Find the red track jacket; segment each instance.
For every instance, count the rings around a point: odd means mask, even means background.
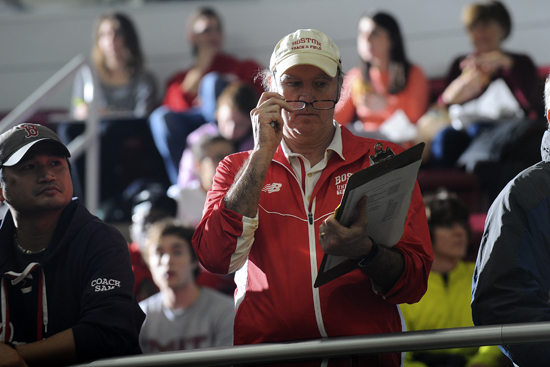
[[[280,146],[276,152],[267,174],[258,209],[257,227],[252,226],[251,233],[243,233],[243,222],[253,220],[225,208],[224,198],[241,166],[249,156],[249,152],[236,153],[226,158],[219,165],[212,190],[208,194],[203,217],[193,239],[194,248],[203,266],[212,272],[229,273],[240,269],[236,275],[237,288],[236,295],[237,312],[234,327],[234,341],[235,345],[350,335],[359,335],[402,331],[404,327],[397,304],[418,302],[426,290],[427,281],[433,258],[432,248],[423,201],[418,185],[414,189],[403,237],[394,247],[404,254],[405,271],[392,289],[386,294],[376,294],[367,275],[357,269],[318,288],[312,287],[324,254],[318,240],[319,227],[323,220],[332,214],[340,202],[348,175],[370,165],[368,156],[373,154],[376,140],[354,136],[347,129],[341,128],[344,161],[339,154],[333,154],[313,190],[310,208],[304,198],[301,186]],[[400,354],[385,355],[391,359],[379,362],[381,366],[400,365]],[[390,146],[396,153],[404,150],[395,144],[384,141],[384,146]]]

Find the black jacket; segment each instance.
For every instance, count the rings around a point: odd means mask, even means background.
[[[473,277],[472,308],[474,325],[492,325],[550,321],[550,131],[546,131],[541,146],[542,161],[521,172],[505,187],[493,203],[489,211]],[[550,342],[542,343],[529,343],[507,344],[499,347],[519,366],[526,367],[550,366]]]
[[[63,210],[50,246],[41,255],[26,255],[17,250],[13,238],[14,226],[11,212],[7,211],[0,228],[0,273],[2,277],[2,290],[5,295],[0,301],[3,326],[9,321],[11,327],[1,334],[2,341],[23,342],[28,343],[51,336],[72,327],[78,362],[107,357],[141,353],[138,342],[139,332],[145,317],[136,301],[133,291],[134,279],[126,241],[118,231],[91,214],[76,198]],[[28,273],[32,275],[14,285],[12,281],[23,271],[30,261],[39,263]],[[45,288],[40,284],[45,281]]]

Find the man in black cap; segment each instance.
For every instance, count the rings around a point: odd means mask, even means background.
[[[0,365],[61,365],[107,357],[140,353],[138,337],[144,315],[136,301],[133,291],[134,281],[126,241],[119,232],[92,215],[73,195],[73,190],[68,159],[70,153],[53,131],[41,125],[21,124],[0,135],[0,199],[9,209],[0,226],[0,310]]]

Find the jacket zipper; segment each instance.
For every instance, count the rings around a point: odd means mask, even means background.
[[[315,234],[316,232],[314,224],[313,215],[316,199],[313,199],[310,204],[310,207],[308,211],[308,237],[310,257],[311,279],[311,283],[315,316],[319,332],[322,338],[328,336],[325,329],[324,324],[321,307],[319,288],[313,287],[318,273],[318,269],[316,245],[317,239]]]
[[[276,161],[275,161],[287,169],[297,181],[301,189],[302,195],[302,200],[305,206],[305,210],[307,214],[308,226],[308,241],[310,258],[311,278],[311,283],[313,298],[314,311],[319,333],[320,333],[321,337],[328,337],[325,329],[322,315],[319,288],[312,287],[318,274],[318,267],[316,255],[316,239],[313,213],[315,210],[315,199],[312,197],[308,208],[306,204],[306,198],[305,188],[293,171],[284,165]],[[304,171],[302,175],[306,175]]]

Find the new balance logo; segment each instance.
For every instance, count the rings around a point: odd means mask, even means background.
[[[262,191],[269,193],[278,192],[282,186],[282,184],[280,183],[271,183],[273,184],[268,184],[263,187]]]

